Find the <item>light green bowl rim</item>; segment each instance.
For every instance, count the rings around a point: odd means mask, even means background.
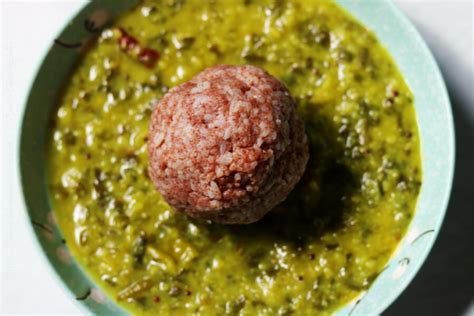
[[[411,22],[406,17],[390,0],[377,1],[385,3],[405,28],[409,29],[412,37],[422,46],[423,54],[429,57],[430,68],[433,70],[434,81],[439,83],[442,88],[441,94],[444,98],[439,103],[444,104],[444,118],[447,124],[445,128],[449,156],[445,157],[446,177],[444,180],[444,193],[441,198],[441,204],[437,206],[436,219],[432,236],[424,245],[420,253],[418,253],[419,258],[403,278],[403,283],[396,294],[382,299],[383,304],[375,306],[376,310],[374,314],[378,314],[384,311],[389,305],[393,303],[413,279],[425,261],[433,245],[440,230],[445,214],[449,200],[454,172],[455,158],[455,139],[453,118],[449,99],[447,89],[438,66],[433,56],[425,42]],[[51,258],[46,253],[44,247],[38,238],[37,233],[32,225],[27,225],[32,238],[36,241],[41,256],[52,273],[68,295],[73,296],[72,288],[66,282],[58,273]],[[21,180],[20,183],[24,198],[23,205],[25,219],[25,223],[29,222],[31,217],[26,202],[27,197],[24,190],[27,183],[27,175],[22,165],[22,154],[21,150],[23,145],[22,138],[23,134],[24,120],[18,131],[18,140],[17,149],[19,160],[18,176]],[[30,92],[31,91],[43,62],[50,51],[52,47],[48,47],[41,55],[33,78],[23,98],[24,109],[24,113],[26,113]],[[352,5],[358,5],[365,1],[359,0],[336,0],[363,24],[367,25],[364,20],[350,9]],[[358,299],[335,312],[338,315],[354,315],[359,312],[352,313],[357,305]],[[83,313],[89,314],[94,311],[91,306],[77,300],[73,297],[73,300]],[[73,12],[63,20],[70,21],[88,6],[94,5],[94,3],[88,3],[77,12]],[[116,303],[116,313],[127,314]],[[89,279],[89,282],[93,283],[87,275],[87,273],[83,273],[85,277]],[[66,26],[64,26],[57,34],[61,34]],[[369,0],[365,2],[370,2],[375,0]]]

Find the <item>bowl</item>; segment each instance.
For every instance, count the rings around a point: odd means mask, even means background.
[[[371,315],[381,313],[402,293],[421,267],[431,249],[442,224],[450,193],[454,168],[455,149],[453,120],[448,95],[438,67],[426,44],[413,26],[390,0],[372,1],[337,0],[339,4],[375,33],[394,59],[409,85],[415,97],[415,106],[420,134],[423,171],[423,182],[414,216],[406,234],[388,264],[369,289],[351,302],[337,311],[335,315]],[[117,15],[139,1],[135,0],[120,1],[104,0],[91,2],[71,18],[65,19],[66,25],[45,55],[30,88],[26,103],[19,143],[20,175],[27,217],[42,254],[71,296],[85,312],[96,314],[127,314],[124,310],[103,294],[71,256],[52,215],[52,209],[48,195],[45,167],[49,118],[58,103],[63,86],[77,61],[100,28]]]

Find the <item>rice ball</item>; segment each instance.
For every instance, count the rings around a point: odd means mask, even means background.
[[[236,66],[218,65],[206,69],[187,82],[173,88],[157,103],[153,111],[149,128],[148,154],[149,158],[149,174],[156,187],[169,204],[177,211],[184,212],[190,216],[227,224],[244,224],[257,221],[278,204],[284,200],[303,175],[309,156],[307,139],[302,121],[297,115],[295,102],[284,85],[261,68],[247,65]]]

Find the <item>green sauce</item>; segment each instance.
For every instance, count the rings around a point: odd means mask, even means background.
[[[412,95],[391,58],[370,32],[330,1],[242,0],[212,1],[190,0],[164,0],[159,2],[146,1],[120,17],[112,30],[105,30],[95,45],[87,53],[71,77],[54,119],[49,155],[49,183],[57,220],[72,253],[104,290],[132,314],[163,315],[327,315],[370,287],[391,256],[412,218],[421,182],[421,169],[418,134]],[[286,202],[257,223],[244,226],[226,226],[197,221],[173,212],[156,191],[147,175],[147,128],[153,102],[171,87],[187,80],[205,68],[219,63],[252,64],[262,67],[285,82],[298,104],[310,141],[311,158],[305,176]],[[119,47],[115,34],[119,26],[135,37],[140,45],[157,51],[161,54],[158,63],[148,67]]]

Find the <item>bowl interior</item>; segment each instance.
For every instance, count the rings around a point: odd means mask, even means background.
[[[395,300],[413,278],[428,255],[442,223],[450,192],[454,166],[454,130],[449,100],[444,83],[437,66],[429,50],[415,29],[390,1],[367,1],[337,0],[340,4],[376,34],[395,60],[414,94],[422,148],[423,182],[414,217],[407,233],[387,266],[368,291],[339,311],[335,315],[367,315],[380,313]],[[48,126],[64,84],[87,42],[98,34],[93,29],[84,27],[86,19],[100,25],[112,20],[115,15],[135,4],[139,0],[103,0],[91,2],[83,8],[61,32],[47,53],[32,84],[26,104],[20,139],[20,174],[27,214],[38,242],[48,262],[75,300],[92,313],[121,314],[126,313],[102,293],[70,255],[52,216],[52,210],[48,196],[45,167]]]

